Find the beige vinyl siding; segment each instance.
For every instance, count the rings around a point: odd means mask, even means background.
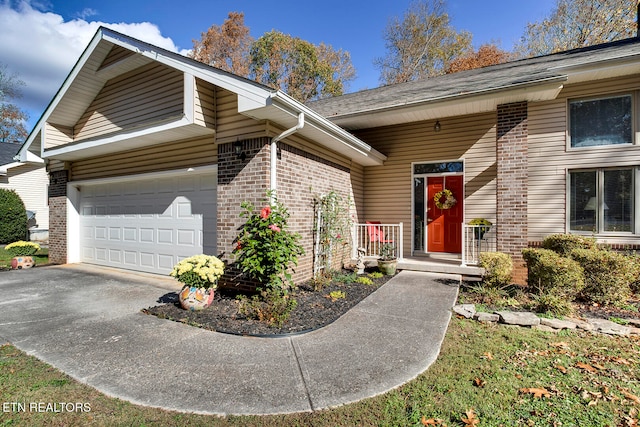
[[[146,148],[119,153],[73,162],[71,169],[71,180],[81,180],[118,176],[184,168],[212,165],[217,163],[217,148],[212,137],[193,139],[159,145]]]
[[[194,114],[194,122],[199,125],[212,129],[215,129],[216,122],[215,101],[215,86],[200,79],[196,79],[194,91],[195,89],[194,99],[195,103]]]
[[[26,209],[36,212],[37,227],[41,229],[48,229],[49,225],[49,210],[47,202],[47,188],[49,180],[44,165],[40,164],[25,164],[8,169],[7,177],[0,177],[0,188],[15,190],[23,201]]]
[[[138,128],[143,125],[174,117],[180,117],[183,113],[183,98],[184,80],[181,72],[156,63],[152,63],[108,81],[80,119],[74,128],[74,137],[76,141],[97,137],[127,129]]]
[[[46,149],[61,145],[67,144],[73,142],[73,128],[71,127],[64,126],[53,124],[46,122],[44,128],[44,132],[46,144],[45,145]]]
[[[567,175],[570,170],[627,166],[640,166],[640,141],[637,134],[635,146],[606,146],[575,149],[567,148],[567,128],[568,124],[567,107],[569,99],[597,96],[606,96],[633,92],[640,89],[640,80],[638,75],[634,76],[566,86],[555,101],[530,104],[528,125],[529,131],[529,173],[528,208],[529,214],[528,235],[529,241],[540,241],[547,235],[553,233],[562,233],[567,231]],[[639,113],[637,107],[635,113],[636,121],[635,126],[639,125],[638,121]]]
[[[366,167],[364,177],[364,217],[359,220],[376,220],[385,223],[404,222],[404,254],[410,254],[411,247],[412,199],[412,163],[429,163],[462,159],[465,163],[465,221],[478,217],[483,217],[495,222],[496,188],[495,139],[495,112],[479,115],[440,119],[441,131],[436,133],[433,128],[435,121],[418,122],[410,124],[377,128],[359,132],[356,135],[387,156],[387,160],[383,166]]]
[[[98,70],[102,70],[127,58],[136,54],[132,51],[124,48],[120,46],[113,46],[109,53],[102,63]]]
[[[351,185],[351,198],[356,212],[352,212],[353,216],[352,218],[354,222],[359,223],[366,221],[364,213],[365,209],[364,176],[364,168],[363,166],[353,163],[350,171]]]
[[[222,88],[216,87],[215,96],[217,108],[216,111],[217,141],[223,143],[234,142],[237,138],[246,139],[261,137],[266,135],[265,128],[265,123],[251,118],[238,113],[238,107],[237,94]]]

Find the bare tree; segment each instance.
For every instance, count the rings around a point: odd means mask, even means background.
[[[516,48],[517,53],[524,57],[537,56],[609,42],[635,36],[637,31],[636,17],[637,1],[631,0],[557,0],[556,6],[549,16],[539,22],[530,23]]]
[[[0,63],[0,142],[9,142],[22,143],[28,134],[24,124],[28,118],[27,114],[11,101],[22,97],[21,88],[25,83],[14,73],[10,73],[6,65]]]
[[[397,17],[391,18],[384,32],[384,38],[386,42],[386,55],[382,58],[377,58],[373,63],[381,70],[380,81],[385,84],[389,84],[410,81],[444,74],[447,68],[453,59],[470,50],[472,37],[470,33],[464,31],[458,32],[451,26],[448,14],[446,13],[444,0],[421,0],[411,5],[401,20]]]

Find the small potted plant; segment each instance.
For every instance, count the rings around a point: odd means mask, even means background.
[[[391,244],[387,243],[380,246],[380,257],[378,260],[378,268],[383,274],[388,275],[393,275],[396,273],[397,265],[397,260],[395,254],[395,247]]]
[[[477,218],[470,220],[469,225],[477,226],[474,229],[475,239],[480,240],[484,238],[485,233],[489,231],[492,225],[491,222],[483,218]]]
[[[192,311],[199,311],[205,309],[212,303],[218,280],[224,272],[224,264],[221,260],[214,256],[200,254],[184,259],[174,266],[169,276],[175,277],[178,281],[184,285],[179,295],[180,304],[184,309]]]
[[[18,269],[29,268],[35,265],[33,257],[40,249],[40,246],[35,242],[17,241],[6,245],[4,249],[13,257],[11,263],[12,269]]]

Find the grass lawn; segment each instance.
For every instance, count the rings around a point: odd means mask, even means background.
[[[11,260],[13,257],[5,250],[3,245],[0,249],[0,270],[5,269],[11,269]],[[34,258],[36,265],[42,265],[48,263],[48,248],[42,248],[35,254]]]
[[[4,407],[0,414],[0,426],[15,425],[54,425],[77,426],[85,425],[124,426],[174,425],[187,426],[209,425],[220,426],[477,426],[638,426],[640,402],[640,340],[591,334],[586,332],[547,333],[531,329],[482,324],[474,321],[454,318],[450,324],[440,356],[427,372],[404,386],[380,396],[327,411],[279,416],[249,417],[219,417],[177,413],[142,407],[104,396],[91,388],[80,384],[47,365],[7,344],[0,348],[0,399]],[[88,412],[57,413],[28,411],[31,402],[80,402],[90,407]],[[27,409],[24,413],[11,407],[11,402],[26,403]]]

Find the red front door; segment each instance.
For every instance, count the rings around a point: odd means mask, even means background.
[[[463,189],[463,176],[447,176],[445,177],[428,177],[427,183],[427,252],[436,252],[460,253],[462,245],[463,202],[464,198]],[[451,191],[456,202],[454,206],[448,209],[439,209],[434,200],[434,196],[445,188]]]

